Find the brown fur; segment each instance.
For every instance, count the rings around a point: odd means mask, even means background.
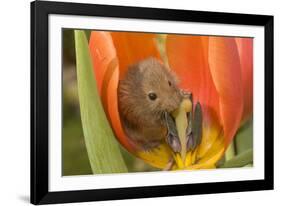
[[[164,140],[167,133],[167,130],[164,121],[164,112],[170,113],[178,107],[182,98],[180,91],[177,86],[177,80],[174,74],[156,59],[154,58],[148,58],[129,67],[124,79],[119,82],[118,92],[119,110],[123,126],[128,136],[136,142],[144,149],[149,149],[157,145]],[[149,100],[148,93],[152,92],[157,95],[157,100]],[[171,85],[168,85],[170,81]]]

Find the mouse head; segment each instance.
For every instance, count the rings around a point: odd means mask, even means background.
[[[120,81],[119,90],[119,95],[121,102],[119,102],[120,106],[124,106],[124,110],[130,111],[134,113],[138,116],[147,116],[147,118],[154,116],[161,115],[165,112],[171,112],[177,108],[181,102],[182,98],[179,88],[177,86],[177,80],[174,74],[167,68],[155,58],[148,58],[134,65],[130,66],[124,80]]]
[[[172,72],[156,59],[150,58],[143,61],[139,64],[141,75],[143,78],[141,82],[141,86],[143,93],[143,97],[147,106],[154,111],[164,111],[171,112],[176,109],[179,105],[181,101],[181,96],[179,88],[177,86],[177,81],[178,83],[176,76]]]

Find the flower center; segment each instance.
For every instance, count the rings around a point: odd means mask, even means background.
[[[176,127],[181,147],[180,151],[174,151],[174,159],[177,166],[180,169],[186,168],[196,163],[197,159],[197,146],[201,143],[202,135],[202,114],[201,107],[200,103],[197,103],[193,111],[193,104],[191,95],[188,96],[184,98],[181,103],[179,107],[172,114],[175,120]]]
[[[174,157],[175,165],[176,165],[178,169],[187,169],[193,165],[196,164],[197,158],[197,148],[194,150],[190,151],[186,153],[186,155],[185,159],[182,159],[181,155],[177,153],[175,155],[174,153]]]

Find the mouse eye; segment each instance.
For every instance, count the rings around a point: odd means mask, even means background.
[[[150,100],[154,100],[158,97],[157,96],[155,93],[151,92],[147,94],[149,95],[148,96]]]
[[[168,81],[169,86],[173,85],[172,84],[171,81]]]

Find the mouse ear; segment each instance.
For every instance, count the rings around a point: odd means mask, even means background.
[[[140,63],[138,62],[134,64],[128,66],[128,74],[129,72],[133,74],[134,74],[138,72],[141,73],[143,73],[145,67],[142,67]]]
[[[144,67],[141,67],[139,63],[138,63],[136,64],[135,64],[128,66],[127,72],[125,74],[123,78],[120,77],[121,80],[126,81],[127,81],[127,83],[133,87],[139,87],[143,78],[141,77],[143,76],[142,74],[144,71]]]

